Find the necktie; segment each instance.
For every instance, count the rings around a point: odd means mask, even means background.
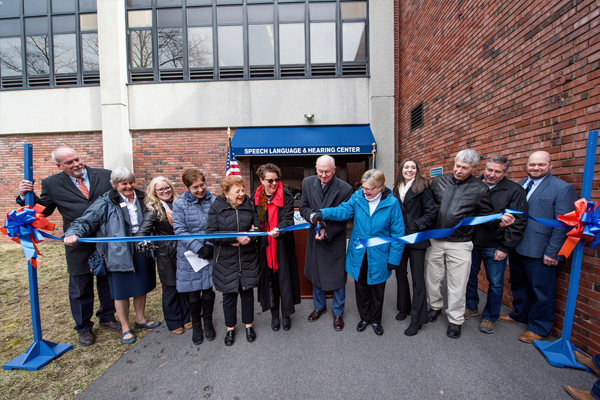
[[[526,195],[528,195],[532,188],[534,184],[535,183],[531,180],[530,180],[527,185],[526,190]]]
[[[75,178],[77,179],[78,187],[79,189],[86,198],[89,198],[89,192],[83,180],[83,178]]]

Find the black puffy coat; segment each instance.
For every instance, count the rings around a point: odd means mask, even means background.
[[[213,281],[216,289],[224,293],[233,293],[238,292],[239,286],[244,291],[258,286],[260,278],[260,273],[257,242],[255,238],[251,237],[248,245],[231,246],[238,241],[234,238],[223,238],[211,239],[215,245],[213,264]],[[259,222],[254,206],[249,197],[245,196],[244,202],[237,208],[233,208],[226,198],[219,195],[209,209],[206,234],[232,232],[250,232],[253,225],[259,232]]]

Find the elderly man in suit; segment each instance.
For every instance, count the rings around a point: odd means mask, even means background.
[[[35,203],[46,207],[43,214],[49,217],[57,207],[63,219],[63,231],[67,230],[72,222],[83,214],[88,207],[101,195],[111,189],[110,178],[111,171],[86,167],[83,161],[74,149],[67,147],[60,147],[52,152],[52,157],[60,172],[42,180],[42,189],[40,197],[35,196]],[[95,245],[87,243],[78,243],[73,246],[66,247],[65,251],[69,278],[69,299],[73,318],[76,324],[75,329],[79,335],[79,342],[83,347],[95,343],[95,336],[92,331],[93,323],[91,319],[94,309],[94,290],[93,285],[94,279],[87,261],[89,257],[95,250]],[[96,314],[99,319],[100,327],[116,331],[121,329],[121,323],[115,320],[115,306],[110,294],[107,277],[98,277],[96,282],[100,306]],[[34,182],[23,180],[19,186],[20,194],[17,198],[17,204],[24,205],[24,195],[34,189]]]
[[[527,324],[529,329],[518,338],[523,342],[532,344],[534,340],[541,340],[549,335],[554,323],[556,282],[559,261],[562,257],[558,253],[566,238],[566,230],[547,227],[531,219],[526,226],[522,240],[510,253],[509,262],[514,311],[509,314],[500,314],[499,321]],[[576,188],[549,173],[553,165],[550,154],[544,151],[536,151],[529,156],[527,164],[527,178],[517,183],[525,189],[530,216],[541,218],[555,219],[559,215],[563,215],[573,210],[577,195]]]
[[[346,276],[345,265],[347,221],[332,221],[327,224],[326,228],[322,228],[318,237],[315,230],[316,222],[311,219],[316,211],[322,208],[335,207],[349,199],[353,192],[352,187],[335,176],[335,162],[333,157],[326,155],[318,158],[316,164],[317,175],[303,179],[300,212],[302,217],[313,224],[308,231],[304,274],[313,284],[313,296],[314,310],[308,317],[308,322],[313,322],[319,319],[326,311],[326,291],[333,291],[332,311],[334,318],[333,326],[336,331],[341,331],[344,326],[343,315],[345,304],[345,292]]]

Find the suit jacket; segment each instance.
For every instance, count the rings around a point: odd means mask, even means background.
[[[67,231],[72,222],[83,215],[87,208],[98,198],[112,188],[110,181],[111,170],[86,167],[90,186],[88,200],[73,183],[68,175],[63,172],[53,175],[42,180],[42,190],[40,196],[35,196],[35,203],[46,207],[43,213],[48,218],[57,208],[63,219],[63,232]],[[65,250],[68,274],[73,275],[82,275],[90,272],[90,268],[87,262],[88,258],[94,251],[96,247],[94,243],[77,243],[73,246],[66,246]],[[17,201],[18,205],[24,205],[24,201],[17,195]]]
[[[556,219],[558,215],[563,215],[574,210],[574,203],[578,196],[573,185],[553,176],[549,173],[531,195],[528,201],[529,214],[534,217]],[[536,258],[541,258],[545,255],[557,260],[563,258],[558,253],[566,238],[566,229],[554,229],[529,219],[520,243],[515,248],[517,253],[527,257]],[[527,180],[523,179],[517,183],[522,186]]]
[[[329,221],[325,230],[327,236],[321,242],[315,239],[315,224],[308,229],[307,238],[304,274],[314,285],[323,290],[336,290],[345,286],[346,280],[345,262],[346,248],[346,233],[347,221]],[[336,207],[351,197],[353,190],[350,185],[334,176],[325,194],[322,191],[320,181],[316,175],[304,179],[302,185],[302,192],[300,208],[300,214],[306,221],[310,223],[310,215],[322,208]]]
[[[397,192],[396,195],[401,206],[405,227],[405,235],[407,235],[431,229],[435,223],[437,214],[437,210],[431,190],[427,187],[422,193],[414,193],[411,187],[407,192],[403,201],[400,200],[400,196]],[[406,246],[411,248],[420,249],[427,249],[430,245],[429,239]]]

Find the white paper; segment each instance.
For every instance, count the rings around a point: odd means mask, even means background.
[[[209,261],[205,259],[201,258],[199,258],[197,254],[191,251],[186,251],[184,254],[191,265],[195,272],[198,272],[203,268],[209,264]]]

